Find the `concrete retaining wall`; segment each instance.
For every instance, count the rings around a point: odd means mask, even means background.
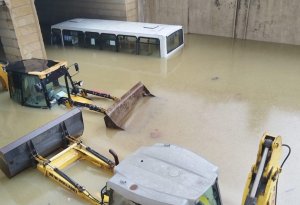
[[[300,45],[300,4],[299,0],[210,0],[139,0],[139,19],[146,22],[180,24],[184,26],[186,32],[192,33],[213,35],[245,39],[283,43]]]
[[[35,0],[35,2],[40,22],[43,25],[50,25],[74,18],[92,18],[103,19],[124,20],[137,21],[137,1],[135,0],[79,0]]]
[[[34,5],[32,0],[6,0],[5,3],[0,6],[0,36],[3,47],[7,60],[11,61],[23,59],[36,58],[46,58],[46,54],[41,33],[37,16]]]

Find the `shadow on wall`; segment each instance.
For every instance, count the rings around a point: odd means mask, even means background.
[[[4,49],[0,38],[0,60],[6,60]]]

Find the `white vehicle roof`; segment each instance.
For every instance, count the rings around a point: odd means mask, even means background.
[[[56,24],[51,26],[52,30],[54,28],[62,30],[73,30],[87,32],[110,33],[118,35],[119,34],[129,35],[142,36],[149,37],[149,35],[154,36],[168,36],[174,32],[182,28],[182,26],[178,25],[153,24],[151,23],[134,22],[120,21],[110,20],[92,19],[76,18]]]
[[[143,205],[168,205],[172,204],[181,205],[195,205],[199,200],[200,196],[204,194],[216,181],[218,174],[218,168],[198,155],[186,149],[174,145],[156,144],[150,147],[143,147],[138,150],[120,163],[119,165],[115,167],[115,174],[108,182],[107,186],[127,199]]]

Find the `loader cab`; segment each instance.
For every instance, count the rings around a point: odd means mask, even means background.
[[[217,181],[216,181],[214,185],[209,188],[202,196],[200,196],[198,200],[192,203],[188,203],[190,204],[197,205],[222,205]],[[121,194],[111,189],[106,193],[108,193],[109,201],[109,205],[148,205],[152,204],[152,203],[146,202],[141,204],[131,199],[126,198]],[[153,204],[156,204],[167,205],[167,203],[162,202],[154,203],[153,201]],[[181,203],[182,205],[186,203]],[[158,201],[160,200],[159,198]]]
[[[170,204],[183,205],[222,205],[218,184],[218,168],[198,155],[188,150],[174,145],[157,144],[150,147],[145,147],[141,148],[132,155],[128,157],[115,167],[115,174],[107,183],[106,187],[101,191],[102,199],[106,195],[109,199],[109,205],[166,205]]]
[[[22,105],[31,107],[44,108],[51,108],[55,104],[56,104],[61,97],[68,97],[68,93],[66,84],[68,83],[67,78],[68,72],[66,68],[66,62],[57,62],[52,60],[34,59],[30,59],[28,60],[24,60],[9,64],[6,69],[8,76],[10,98]]]

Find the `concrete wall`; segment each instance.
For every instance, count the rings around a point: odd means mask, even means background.
[[[23,59],[34,58],[46,58],[46,54],[41,33],[37,16],[34,5],[32,0],[6,0],[5,3],[0,6],[0,36],[3,47],[7,60],[11,61]]]
[[[73,18],[92,18],[105,19],[124,20],[137,21],[137,0],[81,0],[35,0],[35,2],[40,22],[43,25],[50,25],[64,21]]]
[[[180,24],[184,26],[186,32],[192,33],[212,35],[254,40],[293,44],[300,45],[300,0],[209,0],[139,0],[138,10],[140,21],[159,23]]]

